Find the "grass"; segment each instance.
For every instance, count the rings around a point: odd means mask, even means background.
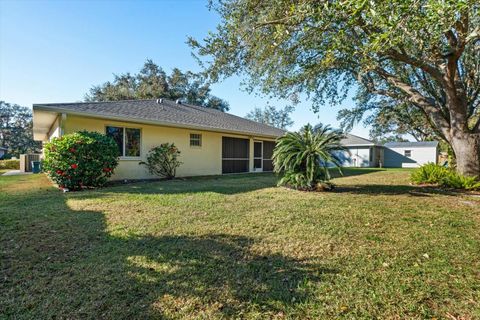
[[[0,318],[30,319],[45,318],[104,318],[108,319],[183,318],[293,318],[308,319],[341,318],[418,319],[437,318],[480,319],[480,198],[471,194],[451,194],[435,189],[409,186],[407,170],[347,170],[346,177],[335,179],[338,188],[332,193],[307,193],[275,187],[276,179],[272,174],[241,175],[123,185],[93,191],[64,194],[53,188],[43,175],[13,176],[0,177]]]

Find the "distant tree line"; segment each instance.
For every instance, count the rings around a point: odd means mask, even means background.
[[[226,101],[211,94],[210,86],[201,76],[189,71],[183,72],[175,67],[169,75],[160,67],[151,60],[147,60],[141,70],[135,74],[126,73],[118,75],[114,75],[113,81],[109,81],[92,87],[85,97],[85,101],[109,101],[164,98],[173,100],[180,99],[187,103],[215,109],[222,111],[229,111],[229,105]]]
[[[7,149],[6,155],[3,158],[8,158],[13,156],[17,157],[21,154],[28,153],[37,153],[41,151],[41,143],[33,140],[33,128],[32,113],[30,109],[16,104],[8,103],[4,101],[0,101],[0,146]]]
[[[287,106],[282,109],[276,109],[274,106],[268,105],[262,109],[258,107],[255,108],[246,115],[246,118],[257,122],[266,124],[282,129],[286,129],[292,125],[293,125],[293,121],[289,115],[294,111],[294,106]]]

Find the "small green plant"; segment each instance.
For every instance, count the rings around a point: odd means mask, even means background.
[[[432,163],[429,163],[422,166],[413,172],[410,177],[412,183],[419,184],[429,184],[438,185],[447,188],[461,189],[468,190],[480,190],[480,180],[476,177],[467,177],[459,174],[452,169],[443,167]]]
[[[5,169],[11,169],[18,170],[20,167],[20,161],[18,160],[12,159],[14,160],[0,160],[0,170]]]
[[[449,174],[451,170],[445,167],[432,163],[427,163],[414,171],[411,175],[411,182],[415,184],[440,184],[443,178],[444,178]]]
[[[451,170],[442,180],[440,183],[443,187],[458,189],[473,190],[480,190],[480,180],[477,179],[477,177],[467,177],[459,174]]]
[[[176,169],[183,163],[178,160],[180,153],[177,147],[173,144],[168,143],[164,143],[159,146],[152,148],[149,152],[147,156],[146,162],[140,162],[141,165],[146,165],[150,173],[166,179],[173,179],[176,174]]]
[[[112,175],[118,163],[118,146],[112,138],[100,133],[93,132],[82,131],[56,138],[45,144],[44,159],[42,166],[43,170],[48,174],[50,178],[58,184],[60,188],[72,190],[78,190],[84,187],[98,187],[104,185]]]
[[[279,180],[279,185],[283,185],[302,190],[325,190],[333,188],[333,184],[327,183],[330,178],[329,167],[336,167],[340,170],[341,163],[340,152],[346,149],[340,143],[343,136],[341,132],[336,130],[332,130],[329,126],[318,125],[315,129],[309,124],[302,128],[299,132],[290,132],[279,138],[276,145],[273,155],[274,171],[278,173],[283,173],[283,177]]]

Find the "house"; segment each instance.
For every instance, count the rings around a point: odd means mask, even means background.
[[[437,163],[438,155],[438,141],[402,142],[391,142],[381,145],[367,139],[350,134],[346,134],[346,137],[340,142],[347,148],[348,152],[342,152],[341,157],[343,166],[348,167],[398,167],[407,168],[418,167],[429,162],[433,163]]]
[[[113,179],[143,179],[154,178],[140,162],[145,161],[148,150],[163,143],[174,143],[180,151],[180,161],[184,163],[177,170],[177,176],[214,175],[228,173],[273,171],[272,156],[276,138],[283,135],[285,131],[269,126],[216,110],[163,99],[154,100],[138,100],[101,102],[33,104],[33,131],[35,140],[44,142],[56,137],[82,130],[101,132],[111,136],[119,146],[120,160]]]
[[[417,167],[430,162],[433,163],[437,163],[438,155],[438,141],[422,141],[418,142],[391,142],[384,144],[384,167],[399,167],[408,168]]]
[[[6,153],[7,153],[8,149],[3,147],[0,147],[0,158],[1,160]]]
[[[341,152],[340,157],[342,160],[342,165],[346,167],[381,167],[383,164],[383,150],[382,146],[372,141],[355,135],[349,134],[345,134],[345,138],[341,140],[341,144],[347,148],[348,152]]]

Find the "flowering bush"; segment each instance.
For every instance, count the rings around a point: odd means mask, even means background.
[[[169,179],[173,179],[176,174],[176,170],[182,163],[178,159],[180,152],[174,144],[164,143],[159,146],[152,148],[148,153],[146,162],[139,162],[143,165],[146,165],[150,173],[162,177]]]
[[[95,187],[102,186],[113,173],[115,168],[118,164],[118,147],[113,139],[101,133],[82,131],[75,133],[66,135],[59,138],[55,138],[44,145],[44,160],[42,164],[43,170],[62,188],[67,188],[73,190],[77,190],[83,187]]]

